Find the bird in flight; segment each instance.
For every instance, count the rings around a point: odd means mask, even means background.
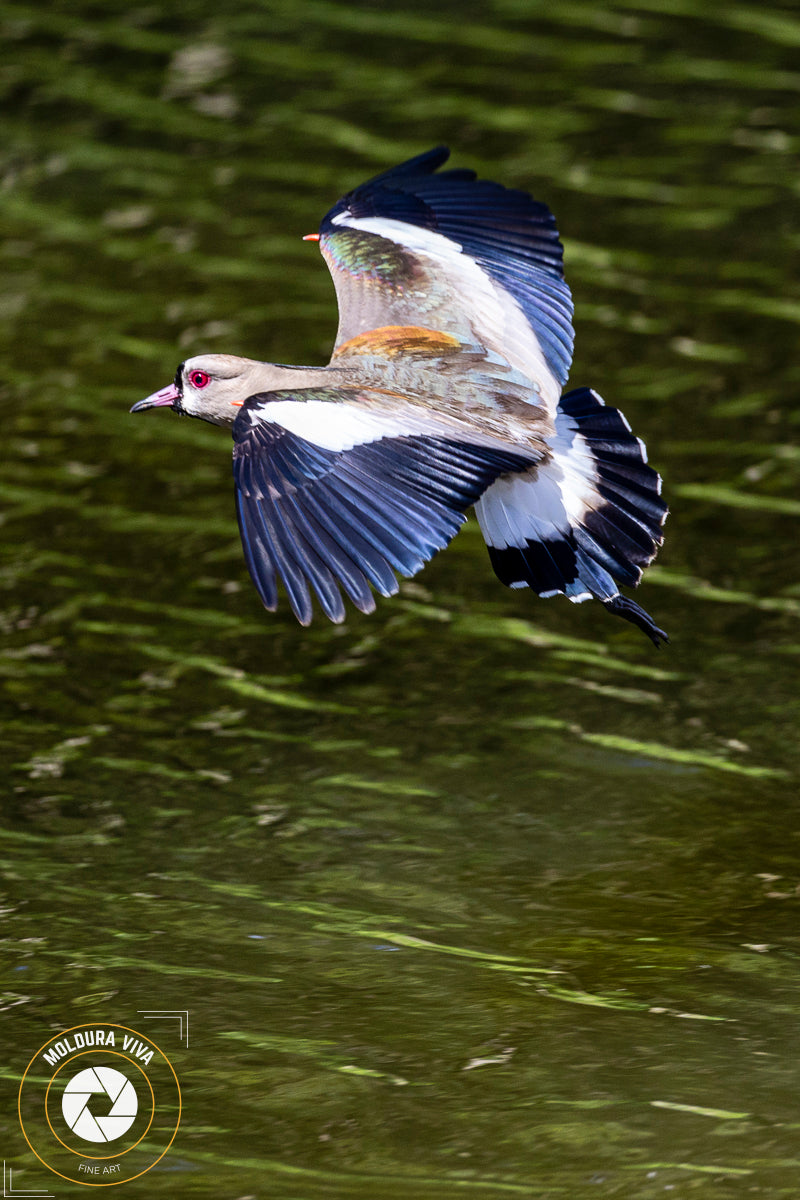
[[[657,645],[668,637],[639,605],[619,592],[618,584],[635,586],[661,544],[665,509],[658,475],[646,462],[646,451],[621,414],[587,386],[564,392],[573,351],[572,298],[563,275],[563,250],[550,209],[526,193],[480,179],[469,169],[440,170],[450,153],[441,146],[394,167],[355,188],[332,208],[314,235],[335,283],[340,320],[331,360],[325,367],[290,367],[224,354],[194,355],[179,366],[173,383],[132,406],[132,413],[163,407],[232,429],[236,509],[247,568],[267,610],[277,609],[279,581],[301,625],[312,621],[314,598],[328,619],[340,623],[346,616],[343,592],[362,613],[375,610],[375,594],[394,595],[400,576],[411,577],[453,538],[473,505],[498,579],[513,589],[529,588],[543,598],[564,595],[575,602],[596,598],[611,612],[635,624]]]

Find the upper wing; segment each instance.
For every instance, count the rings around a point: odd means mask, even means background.
[[[331,209],[320,226],[320,245],[334,279],[340,313],[334,358],[353,352],[363,353],[363,334],[378,330],[377,345],[398,326],[407,335],[448,335],[463,343],[481,345],[524,374],[538,388],[551,411],[555,407],[570,366],[573,343],[571,294],[563,278],[563,253],[553,217],[547,207],[523,192],[478,179],[473,171],[461,169],[434,174],[450,155],[442,146],[394,168],[359,186]]]
[[[316,392],[261,394],[247,399],[233,427],[237,513],[247,566],[266,608],[277,608],[277,581],[282,581],[296,616],[304,626],[312,620],[312,588],[325,614],[337,623],[346,617],[340,586],[363,613],[375,609],[371,586],[384,596],[398,591],[394,572],[410,577],[454,536],[464,519],[464,512],[500,474],[529,467],[533,458],[479,438],[472,442],[466,426],[461,433],[455,423],[433,423],[412,406],[389,413],[359,407],[359,393],[324,389]]]

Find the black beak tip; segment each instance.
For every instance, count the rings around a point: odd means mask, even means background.
[[[180,391],[176,385],[172,384],[149,396],[133,405],[129,411],[131,413],[135,413],[148,410],[157,407],[163,407],[174,408],[176,403],[180,397]]]

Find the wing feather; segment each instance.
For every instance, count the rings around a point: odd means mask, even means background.
[[[244,404],[233,428],[237,510],[246,562],[265,607],[275,610],[280,580],[295,614],[303,625],[313,617],[312,588],[325,615],[337,623],[346,616],[340,588],[362,612],[372,611],[375,602],[369,585],[385,596],[397,591],[396,574],[411,576],[455,535],[464,519],[464,511],[503,473],[530,468],[533,456],[520,450],[470,442],[468,432],[444,435],[434,422],[430,436],[420,432],[419,415],[407,418],[408,431],[404,432],[402,415],[370,413],[370,422],[351,417],[356,405],[341,403],[341,394],[330,389],[331,410],[365,440],[341,439],[343,449],[325,448],[323,434],[314,434],[314,422],[319,422],[319,400],[310,417],[299,392],[295,405],[287,405],[287,393],[273,393],[279,401],[269,404],[272,397],[254,396]],[[306,417],[308,436],[296,431]],[[279,413],[292,425],[291,429],[280,423]]]
[[[573,341],[571,294],[563,278],[563,250],[550,209],[524,192],[477,179],[474,172],[462,169],[433,174],[449,155],[442,146],[386,172],[354,189],[331,209],[320,226],[320,245],[335,282],[340,312],[336,348],[371,329],[400,325],[433,328],[490,349],[537,384],[553,410],[571,364]]]

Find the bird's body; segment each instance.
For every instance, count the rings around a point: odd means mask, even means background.
[[[587,388],[562,394],[572,354],[572,301],[563,277],[561,247],[550,211],[523,192],[508,190],[461,170],[434,173],[449,155],[442,147],[380,175],[343,198],[323,220],[318,239],[334,280],[341,314],[333,356],[327,367],[288,367],[225,355],[197,355],[180,365],[174,384],[135,405],[133,411],[162,406],[233,429],[237,510],[247,565],[266,608],[275,610],[279,578],[301,623],[312,619],[312,592],[330,620],[345,619],[342,589],[362,612],[375,608],[373,589],[386,596],[398,590],[396,574],[412,576],[454,535],[473,504],[497,575],[510,587],[530,587],[541,595],[564,594],[576,601],[597,597],[612,611],[640,626],[656,644],[665,636],[639,606],[619,595],[616,581],[635,585],[658,549],[665,512],[658,478],[622,416]]]

